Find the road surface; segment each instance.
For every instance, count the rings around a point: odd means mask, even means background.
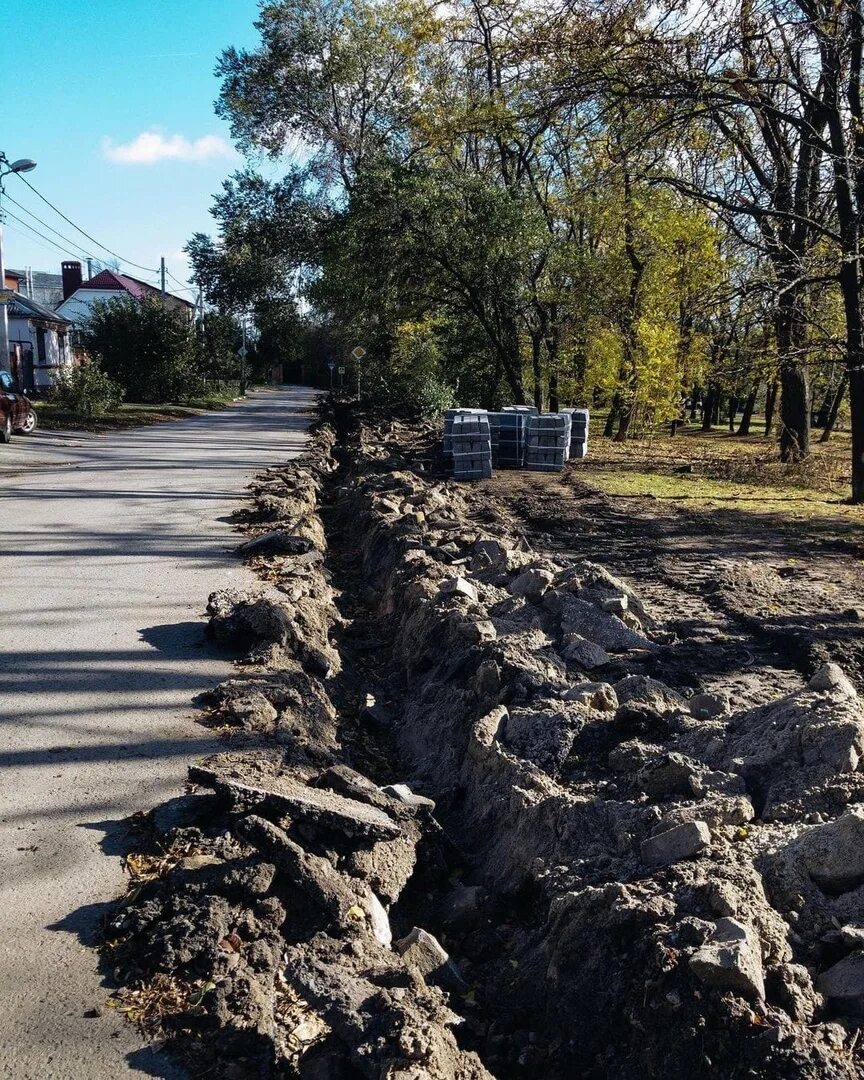
[[[231,673],[231,662],[206,643],[202,618],[208,594],[216,588],[251,583],[251,575],[231,552],[238,542],[227,519],[253,473],[296,455],[304,443],[314,392],[297,388],[263,391],[225,411],[107,436],[42,433],[0,447],[0,1018],[0,1076],[14,1080],[112,1080],[126,1076],[177,1076],[170,1063],[143,1045],[141,1037],[112,1010],[88,1017],[109,995],[89,943],[98,922],[121,888],[122,818],[181,792],[187,763],[216,748],[206,731],[192,721],[192,696]]]

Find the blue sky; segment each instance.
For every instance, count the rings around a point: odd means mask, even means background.
[[[155,268],[164,254],[169,270],[184,281],[188,270],[180,249],[194,231],[213,231],[208,208],[223,179],[242,163],[231,147],[228,126],[213,114],[219,84],[212,72],[219,52],[228,45],[254,47],[257,0],[40,0],[0,6],[0,68],[4,77],[3,107],[0,113],[0,148],[10,158],[35,158],[39,168],[27,177],[53,204],[101,243],[143,266]],[[7,194],[84,249],[64,242],[8,201],[4,208],[75,254],[106,255],[59,218],[13,175],[4,181]],[[59,272],[60,260],[70,257],[6,216],[5,247],[6,266]],[[153,276],[128,266],[129,271],[145,279]]]

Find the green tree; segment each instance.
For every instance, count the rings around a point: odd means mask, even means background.
[[[129,401],[148,403],[161,403],[181,400],[195,394],[201,385],[194,364],[195,345],[193,327],[184,315],[161,304],[158,299],[136,300],[128,295],[95,304],[82,336],[82,344],[90,356],[98,360],[104,373],[122,386]]]

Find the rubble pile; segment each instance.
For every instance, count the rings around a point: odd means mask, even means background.
[[[242,549],[255,558],[270,584],[251,594],[223,592],[210,597],[211,632],[240,650],[245,673],[206,695],[206,721],[231,733],[230,749],[189,769],[190,793],[158,808],[143,821],[147,849],[128,857],[132,886],[107,926],[106,959],[126,987],[119,1004],[149,1032],[180,1052],[192,1076],[254,1077],[371,1077],[482,1080],[490,1075],[476,1054],[459,1046],[454,1032],[463,1021],[453,1004],[467,988],[435,935],[393,911],[422,857],[443,868],[451,856],[432,813],[435,805],[400,782],[380,786],[347,763],[331,693],[342,664],[331,637],[340,620],[323,562],[326,543],[317,510],[323,485],[334,467],[330,428],[316,434],[311,451],[296,465],[267,474],[255,488],[254,531],[271,526]]]
[[[853,1077],[864,1071],[857,1045],[864,988],[864,864],[858,865],[864,815],[864,778],[857,770],[864,743],[864,705],[838,668],[824,666],[796,693],[756,709],[735,709],[721,692],[685,695],[656,678],[620,672],[674,646],[667,630],[655,624],[632,588],[592,562],[532,553],[502,520],[476,524],[469,491],[411,470],[369,433],[364,456],[343,488],[344,512],[359,540],[373,615],[390,630],[394,663],[403,683],[403,704],[392,733],[408,764],[409,782],[435,797],[440,817],[463,847],[479,885],[525,908],[521,928],[485,967],[483,995],[500,1011],[500,1025],[492,1021],[485,1063],[495,1072],[521,1065],[527,1075],[667,1075]]]
[[[534,551],[505,516],[475,512],[474,491],[439,477],[433,457],[397,423],[350,432],[343,423],[340,446],[325,426],[306,458],[258,483],[245,553],[266,583],[255,594],[211,596],[211,630],[243,652],[242,671],[207,697],[207,721],[232,734],[227,752],[190,769],[191,793],[151,815],[153,871],[138,877],[109,927],[111,964],[142,993],[168,977],[175,982],[174,1005],[159,1027],[194,1063],[228,1077],[522,1078],[694,1076],[848,1079],[864,1074],[859,1038],[864,990],[864,704],[837,665],[824,665],[790,695],[750,709],[713,682],[709,691],[666,684],[661,675],[677,639],[642,603],[637,589],[594,561]]]

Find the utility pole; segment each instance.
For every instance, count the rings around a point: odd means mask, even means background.
[[[5,267],[3,251],[3,220],[2,211],[0,211],[0,295],[0,307],[3,311],[0,315],[0,371],[6,371],[11,369],[8,330],[8,315],[7,306],[9,298],[5,291],[6,287],[5,276]],[[0,184],[0,194],[2,194],[2,184]]]
[[[246,316],[244,315],[241,320],[242,336],[242,342],[241,347],[238,353],[240,360],[239,393],[241,397],[245,397],[246,391],[246,357],[247,353],[246,338]]]
[[[0,370],[9,371],[11,367],[8,328],[8,314],[7,305],[9,297],[5,287],[5,267],[3,251],[3,225],[2,207],[0,207]],[[5,166],[5,171],[0,171],[0,195],[2,197],[2,178],[7,175],[24,173],[29,172],[36,168],[36,163],[29,159],[19,159],[10,163],[5,154],[0,150],[0,170]]]
[[[161,256],[160,263],[161,291],[162,295],[162,301],[163,307],[165,302],[166,286],[166,269],[165,258]]]

